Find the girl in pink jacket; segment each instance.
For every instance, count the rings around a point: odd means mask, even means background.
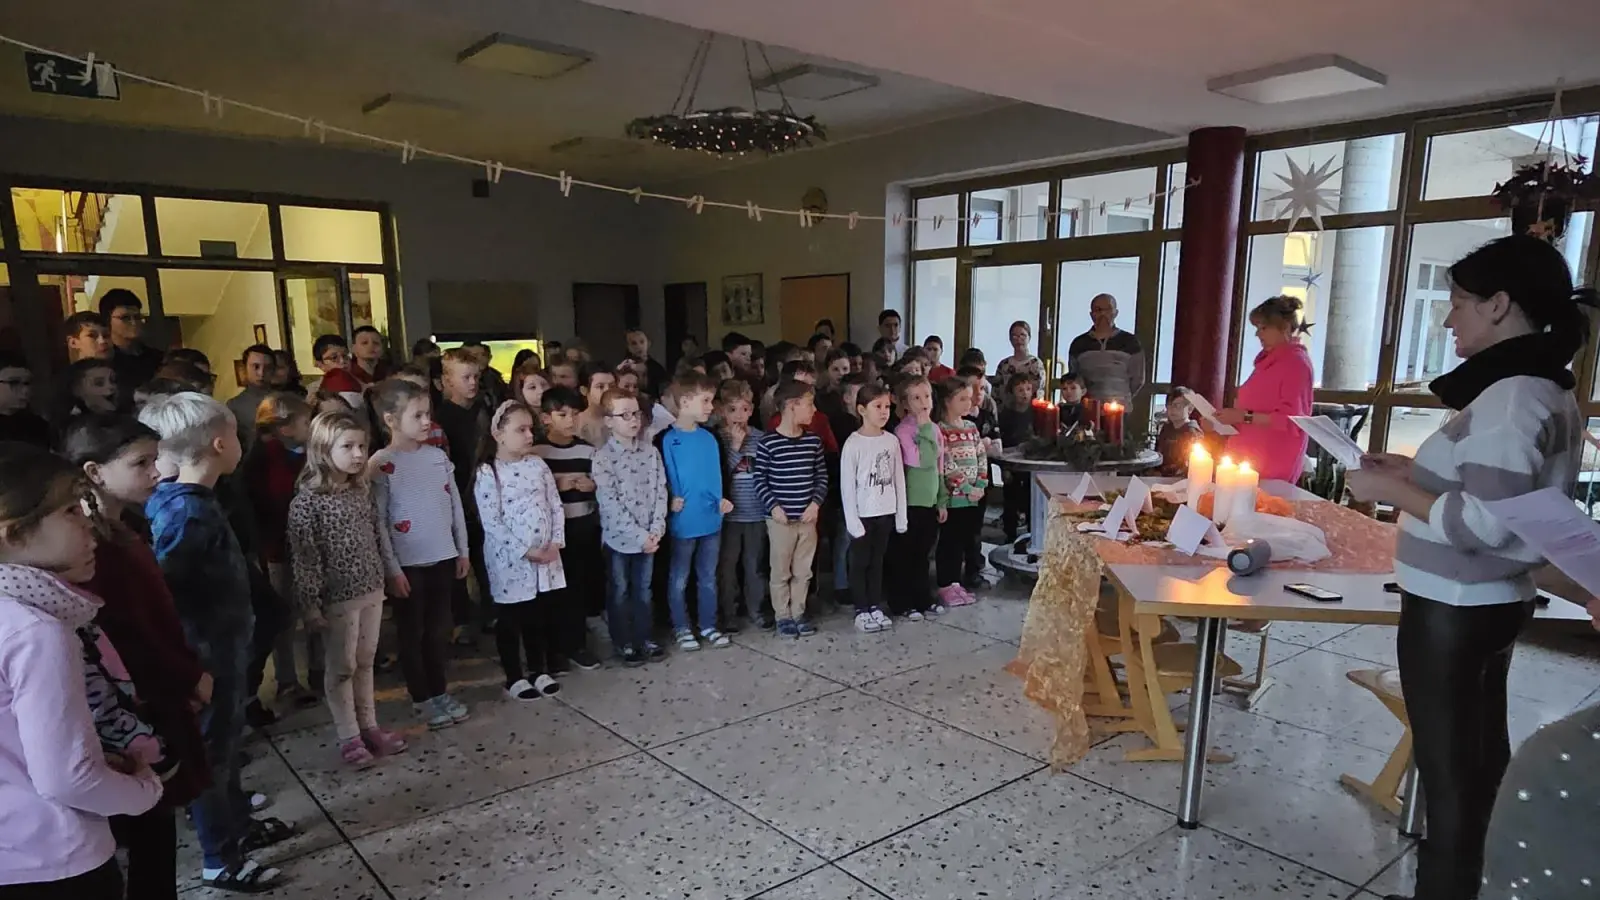
[[[1274,479],[1295,483],[1303,471],[1308,436],[1290,420],[1291,416],[1310,416],[1313,396],[1313,370],[1308,352],[1297,338],[1310,327],[1301,321],[1302,300],[1289,296],[1273,296],[1250,311],[1250,321],[1263,348],[1255,358],[1253,374],[1239,387],[1233,406],[1218,411],[1218,420],[1238,428],[1239,433],[1228,440],[1227,453],[1237,461],[1249,461],[1263,480]]]

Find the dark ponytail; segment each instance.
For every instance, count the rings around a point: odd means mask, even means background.
[[[1473,251],[1449,268],[1452,285],[1477,297],[1487,299],[1502,291],[1522,311],[1534,328],[1549,335],[1552,351],[1561,354],[1561,364],[1570,362],[1588,340],[1590,323],[1586,310],[1600,304],[1593,288],[1575,288],[1572,275],[1565,258],[1551,243],[1529,235],[1514,235],[1493,241]]]

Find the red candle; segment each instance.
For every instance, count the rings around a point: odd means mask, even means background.
[[[1033,429],[1036,436],[1041,437],[1055,437],[1059,430],[1059,414],[1057,409],[1046,401],[1035,399],[1032,403]]]
[[[1095,399],[1087,396],[1082,399],[1082,412],[1080,416],[1080,421],[1085,430],[1092,429],[1097,432],[1103,429],[1099,416],[1099,402]]]
[[[1120,445],[1123,441],[1124,407],[1118,402],[1112,401],[1105,404],[1102,408],[1103,429],[1106,441],[1114,445]]]

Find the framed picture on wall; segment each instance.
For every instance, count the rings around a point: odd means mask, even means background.
[[[253,333],[254,343],[263,345],[268,343],[268,333],[267,326],[263,323],[258,323],[253,326]]]
[[[759,273],[723,277],[722,284],[721,325],[735,327],[764,324],[763,276]]]

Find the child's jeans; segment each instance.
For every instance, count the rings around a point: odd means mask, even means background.
[[[697,623],[700,630],[715,628],[717,611],[717,575],[721,538],[720,530],[712,534],[691,538],[673,538],[669,574],[668,597],[673,629],[677,631],[693,630],[686,605],[686,588],[692,565],[697,583],[698,602],[697,611]]]
[[[297,630],[293,616],[277,637],[273,650],[273,659],[276,683],[280,691],[298,684],[298,674],[295,649]],[[323,663],[325,656],[324,639],[322,634],[305,630],[305,655],[308,678],[308,687],[315,689],[327,671]],[[266,571],[270,582],[281,598],[287,599],[294,596],[290,566],[286,562],[267,563]]]
[[[805,614],[809,583],[818,542],[816,522],[807,523],[794,519],[783,523],[769,519],[766,524],[771,550],[771,596],[775,617],[780,621],[802,619]]]
[[[342,742],[358,737],[362,731],[376,728],[373,666],[381,624],[384,598],[381,591],[368,596],[354,599],[330,608],[327,613],[328,630],[325,645],[324,689],[338,739]]]
[[[250,805],[241,787],[238,750],[243,740],[249,642],[241,638],[228,648],[208,646],[202,657],[213,677],[212,702],[199,713],[199,723],[212,776],[212,785],[190,804],[189,809],[206,868],[220,868],[240,861],[243,855],[239,845],[250,824]]]
[[[736,612],[736,600],[739,594],[738,576],[742,568],[744,591],[744,603],[748,617],[753,620],[760,615],[765,594],[764,583],[760,573],[760,562],[766,551],[766,528],[764,522],[741,522],[725,521],[723,525],[719,561],[719,574],[721,605],[725,622],[731,622]]]
[[[619,653],[628,647],[643,649],[650,636],[652,628],[651,589],[655,553],[622,553],[615,550],[608,550],[611,579],[607,615],[612,648]]]
[[[838,516],[832,540],[833,561],[832,559],[833,585],[836,597],[845,590],[852,590],[849,562],[849,553],[852,542],[842,511]],[[859,607],[860,601],[857,597],[856,602]]]

